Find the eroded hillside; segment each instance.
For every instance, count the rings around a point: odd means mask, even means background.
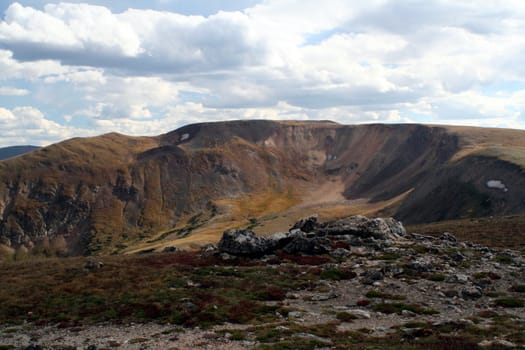
[[[117,134],[109,134],[94,138],[68,140],[20,157],[0,162],[0,237],[5,252],[22,247],[81,254],[92,253],[133,252],[174,246],[193,247],[216,241],[226,228],[249,226],[261,234],[285,229],[299,217],[315,213],[326,219],[353,214],[389,214],[409,224],[467,217],[522,213],[525,206],[520,190],[525,186],[523,141],[525,136],[523,131],[411,125],[372,125],[350,126],[326,122],[235,121],[189,125],[159,137],[129,137]]]

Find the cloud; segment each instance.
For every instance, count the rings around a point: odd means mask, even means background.
[[[125,70],[129,73],[150,72],[188,72],[230,69],[259,62],[264,53],[264,44],[260,42],[250,26],[248,17],[240,12],[220,12],[209,17],[193,16],[186,16],[174,13],[149,10],[129,10],[119,14],[114,14],[106,7],[83,4],[63,3],[46,5],[42,11],[14,3],[7,9],[4,20],[0,24],[0,42],[3,47],[12,51],[17,59],[25,61],[51,59],[67,65],[101,67]]]
[[[0,129],[2,129],[2,136],[0,139],[0,146],[5,146],[17,144],[21,144],[44,145],[71,137],[80,133],[87,134],[94,134],[91,132],[71,127],[62,125],[46,118],[40,110],[30,106],[22,106],[12,109],[0,108]]]
[[[205,16],[191,16],[168,11],[131,9],[120,12],[112,11],[109,5],[99,6],[77,3],[49,4],[38,9],[14,3],[8,7],[0,24],[0,65],[1,95],[19,96],[57,120],[66,121],[69,128],[57,124],[63,134],[115,131],[132,134],[152,134],[169,131],[185,122],[240,118],[329,119],[350,123],[381,122],[422,122],[474,124],[525,128],[525,67],[521,62],[525,61],[525,5],[517,0],[486,0],[482,4],[464,0],[431,0],[424,2],[412,0],[373,0],[365,1],[326,0],[321,7],[315,0],[266,0],[242,11],[224,11]],[[25,86],[20,91],[9,86]]]
[[[30,91],[25,89],[21,89],[12,87],[0,87],[0,95],[7,96],[24,96],[30,93]]]

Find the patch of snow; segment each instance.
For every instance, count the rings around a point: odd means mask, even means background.
[[[180,141],[184,141],[186,140],[191,136],[187,133],[183,134],[180,138]]]
[[[489,188],[502,190],[503,192],[507,192],[508,190],[504,183],[502,181],[498,180],[489,180],[488,182],[487,180],[486,186]]]

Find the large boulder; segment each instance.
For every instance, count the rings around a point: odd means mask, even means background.
[[[324,227],[319,229],[319,232],[328,235],[353,235],[361,237],[372,237],[376,239],[384,240],[388,239],[395,240],[400,238],[406,235],[406,231],[401,223],[392,218],[376,218],[370,219],[364,216],[357,215],[330,222],[325,224]]]
[[[271,251],[274,246],[273,242],[267,238],[258,236],[252,231],[244,229],[231,229],[224,232],[223,236],[218,244],[219,253],[225,253],[237,256],[256,257],[261,256]]]

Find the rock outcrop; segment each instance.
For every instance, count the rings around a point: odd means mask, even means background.
[[[219,252],[237,256],[256,257],[281,251],[288,254],[294,254],[315,255],[329,253],[336,256],[338,255],[345,256],[348,251],[338,246],[342,244],[348,246],[359,246],[364,244],[379,245],[388,245],[389,241],[402,239],[406,234],[405,229],[401,223],[391,218],[376,218],[370,219],[363,216],[352,216],[342,219],[325,223],[319,223],[316,217],[309,217],[299,221],[286,233],[277,233],[267,237],[257,236],[254,232],[244,229],[234,229],[225,231],[218,245]]]

